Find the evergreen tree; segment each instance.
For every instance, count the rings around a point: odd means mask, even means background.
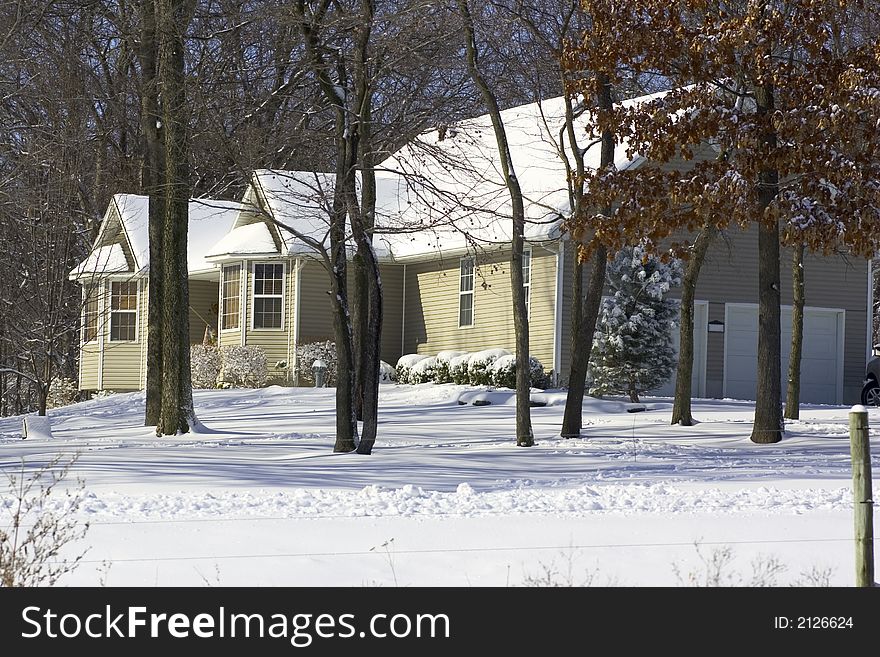
[[[682,268],[679,259],[664,264],[656,255],[649,255],[642,246],[622,248],[608,268],[608,284],[613,294],[603,300],[596,332],[590,368],[593,380],[590,394],[627,393],[633,402],[639,402],[638,393],[658,388],[672,376],[676,362],[676,355],[672,343],[672,331],[677,324],[678,306],[676,302],[665,298],[671,287],[681,285]]]

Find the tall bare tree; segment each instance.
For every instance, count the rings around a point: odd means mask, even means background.
[[[516,173],[505,128],[496,96],[491,86],[480,70],[477,43],[470,7],[467,0],[457,0],[459,10],[462,16],[468,71],[488,110],[496,140],[502,171],[502,176],[510,196],[512,212],[512,231],[510,273],[513,301],[516,353],[516,446],[530,447],[534,445],[534,436],[531,423],[530,403],[529,326],[524,287],[523,264],[525,217],[523,196]]]

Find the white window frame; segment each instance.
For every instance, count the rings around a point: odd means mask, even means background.
[[[525,246],[523,253],[523,278],[524,282],[523,286],[526,293],[526,298],[527,318],[530,318],[531,285],[532,267],[532,261],[533,252],[531,246]],[[528,257],[528,265],[526,268],[525,264],[526,256]],[[526,282],[526,271],[528,271],[528,279]]]
[[[119,343],[137,343],[139,339],[140,298],[140,285],[138,280],[127,279],[123,280],[108,281],[108,299],[109,321],[107,331],[107,338],[108,342]],[[135,310],[113,310],[112,306],[113,302],[113,296],[112,287],[114,283],[126,283],[135,285]],[[134,326],[135,334],[133,339],[129,340],[125,340],[113,339],[112,328],[113,330],[113,317],[115,313],[134,313],[135,319]]]
[[[220,288],[220,308],[218,321],[220,332],[229,332],[242,331],[242,322],[243,301],[242,287],[245,279],[244,274],[244,263],[241,261],[237,263],[229,263],[221,265]],[[224,287],[225,279],[225,272],[226,268],[233,268],[238,266],[239,276],[239,298],[238,321],[238,326],[231,328],[223,328],[224,309],[226,300]]]
[[[249,284],[250,312],[250,331],[281,331],[285,330],[285,306],[287,267],[286,263],[282,261],[256,261],[251,263],[249,270],[251,280]],[[281,302],[280,314],[281,316],[281,323],[280,327],[256,328],[254,324],[255,316],[255,300],[258,298],[280,298]],[[281,294],[264,294],[256,295],[255,290],[256,277],[255,272],[257,265],[264,265],[281,266],[282,270],[282,275],[281,279],[282,285]]]
[[[459,299],[457,323],[459,328],[469,328],[475,326],[475,282],[476,268],[475,257],[469,256],[460,259],[459,268],[459,288],[458,293]],[[462,297],[467,296],[469,294],[471,298],[471,324],[461,324],[462,304]],[[470,261],[471,267],[470,277],[471,281],[470,290],[462,291],[462,283],[464,279],[464,275],[462,267],[464,263]]]

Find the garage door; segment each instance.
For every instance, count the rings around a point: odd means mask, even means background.
[[[708,316],[708,302],[697,300],[694,304],[694,358],[692,374],[692,397],[706,397],[706,344]],[[674,371],[672,376],[665,385],[647,394],[659,396],[674,396],[676,375]],[[673,344],[677,358],[680,341],[680,333],[679,328],[675,328],[672,333],[673,337]]]
[[[843,337],[843,311],[807,308],[804,317],[804,335],[801,365],[801,401],[808,403],[841,403],[840,394],[842,387],[841,349]],[[739,399],[754,399],[756,394],[758,313],[757,306],[728,304],[725,341],[725,361],[724,396]],[[785,397],[791,338],[791,307],[782,307],[781,319],[782,392]]]

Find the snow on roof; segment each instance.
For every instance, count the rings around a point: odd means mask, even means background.
[[[329,243],[329,219],[336,174],[321,172],[289,171],[262,169],[254,172],[253,183],[259,190],[274,220],[292,230],[279,229],[286,254],[308,253],[313,251],[301,238],[296,236],[292,231],[323,244]]]
[[[210,259],[223,256],[236,255],[277,254],[278,250],[274,239],[266,223],[259,222],[236,227],[224,236],[221,240],[211,247],[205,255],[205,258]]]
[[[209,199],[191,199],[189,205],[189,217],[187,241],[188,268],[190,272],[212,269],[212,265],[204,259],[205,253],[216,243],[218,236],[228,233],[242,207],[241,203]],[[149,243],[148,220],[149,197],[129,194],[116,194],[111,201],[111,208],[115,206],[125,234],[135,259],[135,274],[145,271],[149,265]],[[110,217],[109,210],[104,222],[106,224]]]
[[[381,257],[405,258],[504,244],[511,240],[511,204],[489,115],[485,115],[444,127],[442,138],[438,129],[424,133],[377,166],[376,234],[374,242]],[[557,239],[562,222],[571,212],[565,165],[558,154],[556,142],[565,120],[565,98],[560,97],[508,109],[502,112],[514,169],[525,199],[526,239],[532,241]],[[254,185],[260,189],[270,212],[277,221],[316,241],[326,244],[334,178],[332,173],[260,170],[254,173]],[[586,135],[592,115],[586,111],[577,120],[577,134],[582,145],[589,145],[585,153],[586,169],[599,169],[601,145]],[[615,152],[615,166],[619,169],[640,165],[644,157],[626,157],[626,144],[619,144]],[[307,244],[287,234],[283,236],[289,253],[309,252]],[[624,107],[640,104],[662,95],[656,94],[623,102]]]
[[[128,272],[130,269],[121,245],[117,243],[100,247],[92,251],[86,260],[81,263],[71,272],[70,277],[75,278],[91,275],[111,274]]]

